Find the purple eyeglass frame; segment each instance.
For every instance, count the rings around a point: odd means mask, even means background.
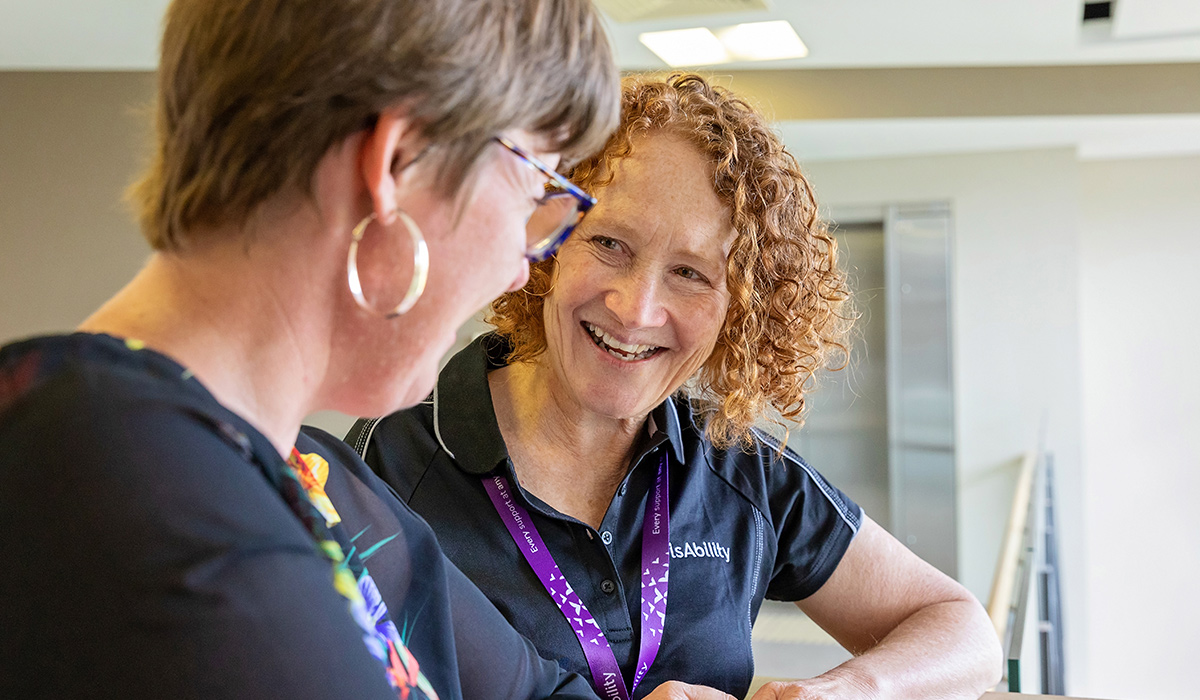
[[[526,256],[529,261],[535,263],[549,258],[569,237],[584,215],[595,205],[597,200],[557,172],[526,152],[506,137],[498,136],[494,139],[519,158],[527,165],[545,176],[576,199],[576,210],[578,215],[574,223],[563,226],[561,230],[555,232],[545,238],[526,251]]]

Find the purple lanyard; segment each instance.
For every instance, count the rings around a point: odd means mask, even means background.
[[[631,691],[637,687],[658,653],[664,627],[668,587],[669,555],[668,461],[664,454],[660,462],[653,492],[647,502],[642,532],[641,629],[638,664],[631,688],[627,690],[616,658],[600,627],[565,578],[546,547],[528,513],[512,496],[508,480],[500,475],[483,478],[484,486],[514,541],[577,635],[591,672],[595,689],[601,697],[611,700],[629,700]]]

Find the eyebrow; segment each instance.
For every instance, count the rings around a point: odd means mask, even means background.
[[[672,255],[684,258],[688,261],[705,265],[723,265],[728,259],[728,254],[724,252],[720,260],[709,259],[704,253],[691,248],[680,250],[672,251]],[[611,229],[618,237],[631,237],[640,240],[645,237],[638,228],[627,223],[623,220],[613,218],[609,218],[604,221],[604,226]]]

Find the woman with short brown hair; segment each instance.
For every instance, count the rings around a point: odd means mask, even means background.
[[[524,285],[529,264],[553,252],[594,201],[553,170],[599,147],[616,121],[617,76],[599,18],[587,0],[175,0],[167,10],[160,63],[155,148],[152,163],[132,192],[153,255],[134,279],[71,334],[29,339],[0,348],[0,517],[8,561],[0,570],[0,696],[8,698],[405,698],[417,699],[591,697],[587,684],[540,658],[441,554],[429,529],[359,462],[331,469],[316,438],[298,436],[302,418],[320,408],[375,414],[413,404],[426,394],[460,323],[501,292]]]

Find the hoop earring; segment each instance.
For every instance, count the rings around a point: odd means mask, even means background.
[[[359,244],[362,240],[369,224],[378,219],[376,213],[372,212],[361,220],[352,231],[347,263],[348,284],[351,294],[360,308],[388,319],[394,318],[409,311],[421,296],[424,290],[427,279],[429,263],[428,249],[420,230],[408,214],[398,208],[395,213],[407,230],[414,248],[413,257],[413,275],[405,295],[395,307],[386,311],[380,311],[370,304],[364,294],[358,270],[357,256]]]

